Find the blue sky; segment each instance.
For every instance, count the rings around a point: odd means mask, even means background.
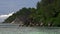
[[[36,7],[36,3],[41,0],[0,0],[0,14],[7,14],[11,12],[16,11],[22,8],[23,7]]]
[[[0,17],[1,17],[0,20],[0,21],[6,19],[5,18],[3,19],[1,16],[4,15],[2,16],[6,15],[9,15],[11,13],[12,15],[12,12],[15,12],[24,7],[28,7],[26,8],[31,7],[36,7],[37,2],[41,0],[0,0]]]

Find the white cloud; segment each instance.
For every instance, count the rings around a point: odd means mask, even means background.
[[[11,13],[10,13],[6,15],[0,15],[0,22],[3,21],[5,20],[3,19],[5,19],[12,15],[14,12],[13,12]]]

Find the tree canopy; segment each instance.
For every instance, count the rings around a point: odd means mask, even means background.
[[[16,18],[20,16],[21,16],[26,19],[23,20],[28,20],[25,22],[29,23],[27,22],[37,23],[41,23],[41,22],[45,24],[43,25],[48,25],[49,23],[53,25],[51,26],[60,26],[60,0],[41,0],[41,1],[37,3],[36,8],[37,9],[33,8],[25,8],[25,7],[21,9],[15,13],[11,16],[7,18],[4,22],[5,23],[10,23]]]

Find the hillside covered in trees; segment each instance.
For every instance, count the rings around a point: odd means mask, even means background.
[[[42,22],[44,26],[48,26],[49,23],[51,27],[52,26],[58,26],[59,28],[60,24],[60,0],[41,0],[41,1],[37,3],[36,8],[27,8],[25,7],[21,9],[15,13],[11,16],[6,19],[3,23],[10,23],[16,19],[19,19],[20,20],[24,22],[24,24],[28,25],[29,23],[38,24],[36,23],[41,24]],[[15,21],[19,22],[17,20]]]

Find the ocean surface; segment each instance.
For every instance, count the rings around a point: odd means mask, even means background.
[[[18,27],[18,25],[14,24],[16,25],[10,25],[12,24],[8,25],[4,24],[6,25],[1,25],[0,23],[0,34],[60,34],[60,28],[58,27]]]

